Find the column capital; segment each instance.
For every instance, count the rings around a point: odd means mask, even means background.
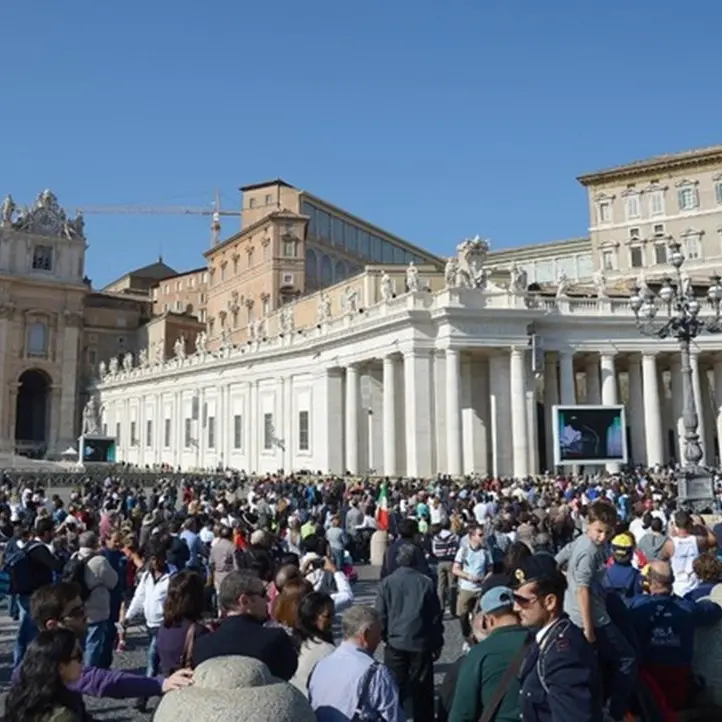
[[[598,351],[599,357],[600,359],[605,358],[610,358],[615,359],[619,352],[615,349],[611,349],[607,348],[606,349],[602,349]]]
[[[428,349],[410,348],[402,351],[404,359],[409,358],[428,358],[431,356],[433,349]]]

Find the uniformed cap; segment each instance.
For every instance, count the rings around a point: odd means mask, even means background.
[[[514,580],[515,586],[519,587],[531,582],[547,581],[556,578],[558,571],[557,565],[555,560],[551,555],[545,554],[535,554],[520,561],[514,572]]]

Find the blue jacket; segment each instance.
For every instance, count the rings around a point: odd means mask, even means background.
[[[541,645],[535,640],[532,644],[520,670],[520,700],[521,718],[526,722],[600,722],[602,718],[602,708],[599,684],[599,674],[594,650],[585,639],[582,631],[566,618],[559,618],[541,639]]]
[[[694,650],[694,632],[697,627],[712,625],[722,617],[722,608],[713,602],[695,602],[672,595],[640,595],[631,600],[629,607],[630,614],[634,627],[637,631],[641,663],[669,666],[691,666]]]
[[[606,570],[602,584],[605,590],[614,592],[627,602],[636,596],[642,594],[643,590],[641,573],[630,564],[624,564],[614,561]]]

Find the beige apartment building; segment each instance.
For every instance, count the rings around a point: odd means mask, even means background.
[[[583,175],[578,180],[588,190],[590,242],[595,264],[611,279],[638,275],[644,269],[648,276],[661,276],[668,272],[667,251],[670,238],[678,241],[686,258],[685,269],[690,275],[703,276],[716,267],[722,269],[722,146],[660,156]]]

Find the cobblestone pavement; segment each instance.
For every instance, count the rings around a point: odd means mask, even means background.
[[[140,713],[133,709],[132,700],[98,699],[86,697],[86,704],[89,712],[98,720],[124,722],[150,720],[153,715]],[[12,660],[12,650],[17,624],[8,618],[4,605],[0,612],[0,705],[0,715],[4,706],[4,699],[8,689]],[[136,627],[129,630],[127,648],[125,652],[115,654],[114,667],[143,674],[145,670],[145,658],[146,643],[142,628]],[[436,682],[439,683],[451,663],[459,656],[462,643],[458,620],[450,618],[447,612],[445,624],[445,642],[443,654],[436,665]],[[360,568],[360,578],[354,588],[357,603],[372,604],[374,599],[376,583],[371,568]],[[157,700],[152,700],[149,706],[150,712],[156,706]]]

